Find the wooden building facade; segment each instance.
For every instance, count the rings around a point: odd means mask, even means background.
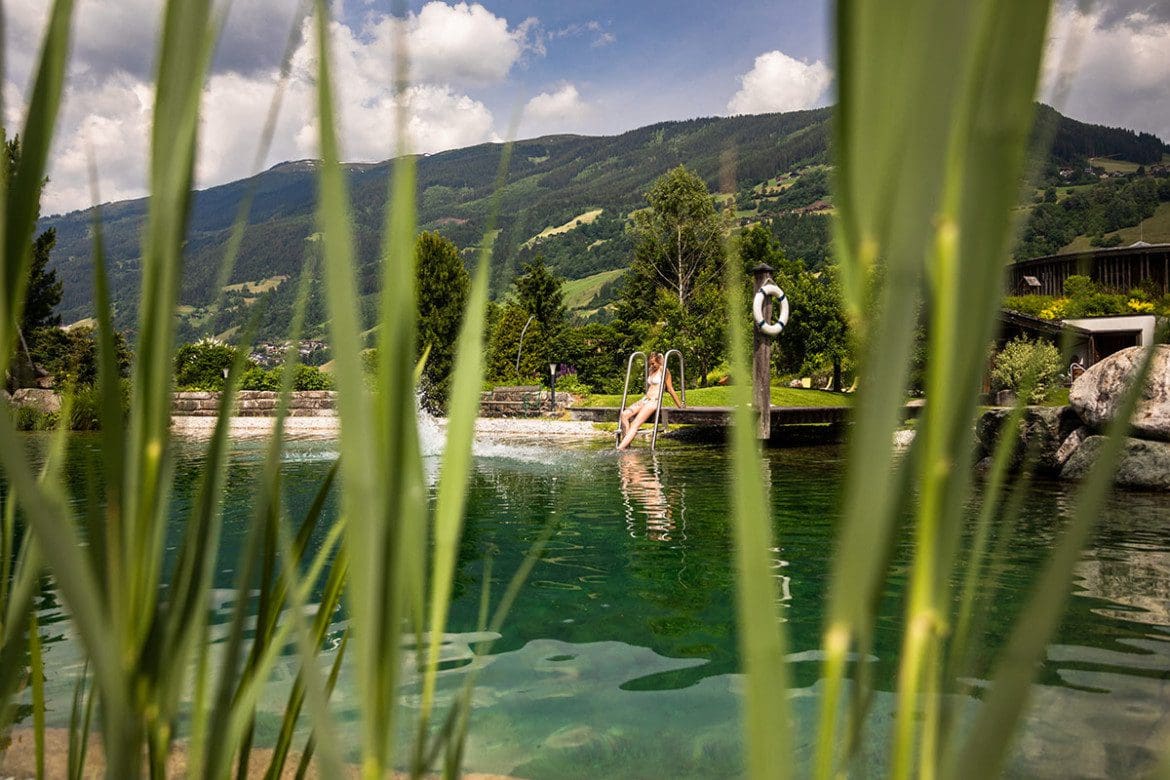
[[[1163,295],[1170,294],[1170,244],[1150,244],[1139,242],[1130,246],[1040,257],[1018,262],[1009,266],[1006,280],[1008,295],[1034,294],[1058,296],[1063,295],[1064,280],[1073,275],[1086,275],[1106,289],[1123,292],[1137,287],[1147,280],[1154,281]]]

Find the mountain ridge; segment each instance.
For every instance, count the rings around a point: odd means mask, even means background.
[[[502,293],[521,264],[540,253],[561,276],[574,279],[626,267],[632,247],[624,225],[629,212],[643,205],[643,193],[658,174],[684,163],[712,186],[723,176],[723,150],[733,149],[742,202],[756,205],[738,214],[745,222],[829,198],[825,167],[830,161],[832,107],[779,114],[710,117],[657,123],[610,136],[559,134],[514,141],[507,183],[496,190],[497,171],[506,144],[490,142],[416,157],[418,228],[442,232],[464,250],[469,263],[482,239],[493,208],[499,208],[498,230],[493,239],[493,291]],[[241,323],[257,297],[215,290],[224,249],[243,196],[254,186],[254,199],[240,252],[228,285],[283,275],[295,280],[313,250],[308,239],[315,234],[316,159],[282,161],[255,175],[193,192],[180,300],[183,310],[180,334],[185,338],[222,332]],[[135,327],[140,230],[146,217],[147,197],[101,205],[116,325],[123,328]],[[1109,152],[1151,156],[1167,152],[1165,144],[1151,135],[1076,122],[1043,105],[1038,112],[1038,132],[1049,132],[1055,140],[1046,168]],[[353,208],[354,237],[361,294],[368,300],[378,284],[373,260],[377,257],[391,161],[345,164]],[[55,227],[59,235],[51,264],[66,285],[60,312],[67,323],[91,315],[91,208],[41,219],[40,228]],[[284,285],[262,295],[273,329],[286,321],[295,285]],[[534,236],[597,208],[603,213],[593,222],[535,242]],[[320,328],[324,311],[310,300],[310,329]],[[222,293],[225,306],[213,311],[211,305]]]

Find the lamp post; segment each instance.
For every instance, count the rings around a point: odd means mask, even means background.
[[[556,363],[549,363],[551,394],[551,410],[555,415],[556,411],[556,400],[555,389],[556,375],[558,364]]]
[[[525,324],[520,335],[519,344],[517,352],[516,365],[515,363],[517,377],[519,377],[520,363],[523,342],[525,334],[535,315],[531,315],[528,319]]]

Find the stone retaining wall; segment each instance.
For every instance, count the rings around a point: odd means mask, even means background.
[[[300,391],[291,393],[288,409],[288,417],[335,417],[335,391]],[[173,397],[172,416],[214,417],[218,414],[221,392],[176,392]],[[279,393],[272,391],[239,391],[233,411],[234,416],[249,417],[275,417]]]

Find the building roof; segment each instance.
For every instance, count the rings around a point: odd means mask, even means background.
[[[1001,323],[1013,325],[1022,329],[1057,337],[1062,333],[1070,331],[1079,335],[1088,335],[1089,331],[1083,328],[1063,322],[1043,319],[1008,309],[1001,309],[1000,316]]]
[[[1062,253],[1031,258],[1013,263],[1008,267],[1021,269],[1055,260],[1078,259],[1095,259],[1101,257],[1116,257],[1129,255],[1160,254],[1170,252],[1170,243],[1151,244],[1140,240],[1131,245],[1123,247],[1100,248],[1082,251]]]

